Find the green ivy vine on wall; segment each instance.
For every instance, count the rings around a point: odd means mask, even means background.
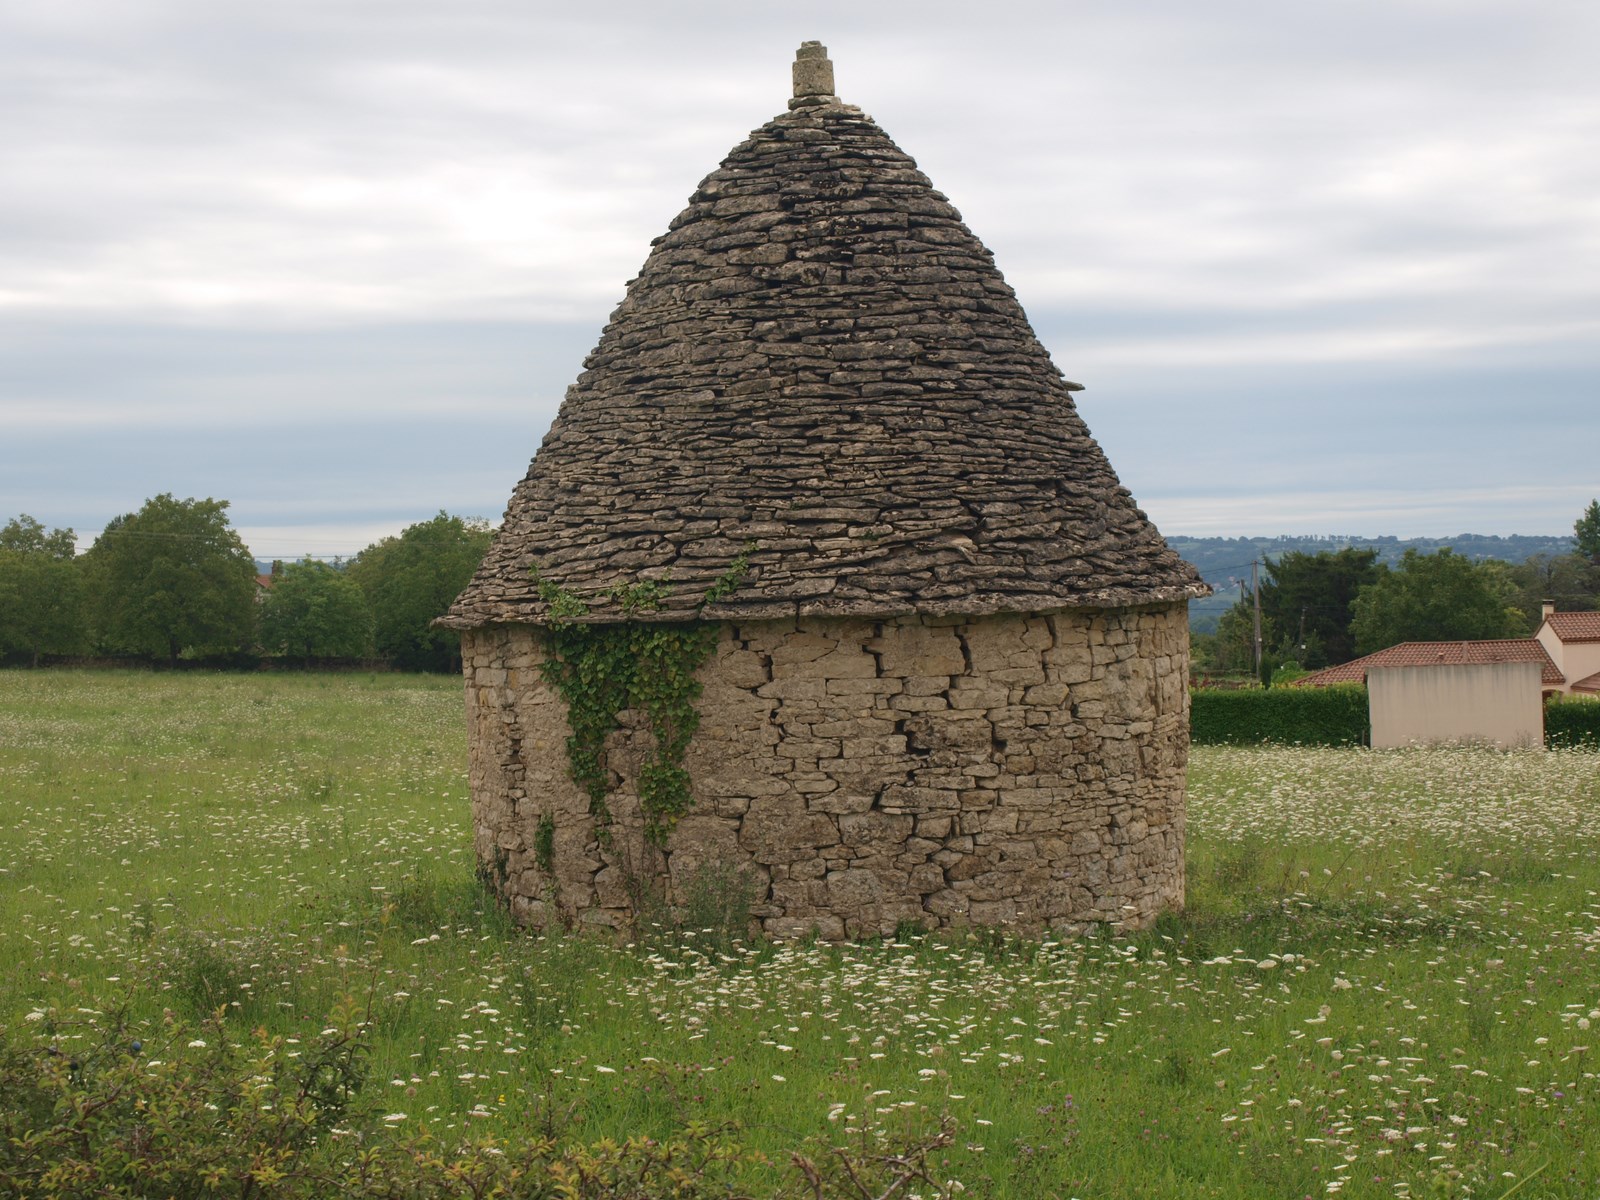
[[[702,690],[695,674],[715,650],[719,626],[708,622],[647,622],[630,618],[659,609],[667,590],[664,581],[650,580],[614,587],[605,593],[630,619],[617,623],[578,623],[589,607],[581,598],[541,577],[536,566],[531,575],[549,612],[543,677],[565,700],[571,734],[567,741],[570,776],[587,795],[602,842],[608,841],[611,816],[607,800],[611,784],[605,744],[626,709],[642,714],[655,741],[652,754],[639,768],[637,787],[647,840],[662,846],[676,821],[692,804],[691,781],[683,759],[700,719],[694,704]],[[747,545],[695,606],[696,614],[735,591],[748,571],[753,544]]]

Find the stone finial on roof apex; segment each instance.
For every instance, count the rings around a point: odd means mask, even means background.
[[[833,65],[827,55],[827,48],[819,41],[804,41],[799,48],[792,68],[793,92],[790,108],[820,104],[835,98],[834,89]]]

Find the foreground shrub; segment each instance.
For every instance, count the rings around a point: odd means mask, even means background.
[[[245,1042],[234,1037],[220,1013],[197,1028],[174,1021],[141,1039],[124,1012],[80,1010],[74,1020],[36,1011],[39,1033],[29,1040],[0,1033],[0,1194],[11,1196],[86,1197],[156,1194],[177,1197],[213,1195],[311,1196],[336,1188],[331,1136],[364,1081],[367,1044],[355,1005],[345,1002],[318,1036],[298,1048],[262,1032]]]
[[[258,1031],[240,1039],[221,1010],[198,1027],[169,1016],[157,1033],[141,1038],[124,1011],[33,1012],[25,1034],[0,1028],[0,1196],[66,1200],[157,1196],[188,1200],[224,1196],[270,1200],[376,1200],[515,1197],[524,1200],[732,1200],[747,1195],[736,1182],[750,1172],[773,1180],[773,1196],[892,1195],[915,1183],[942,1197],[931,1156],[951,1143],[952,1124],[893,1144],[872,1139],[853,1149],[807,1139],[779,1167],[738,1141],[733,1126],[688,1120],[667,1140],[644,1137],[564,1144],[543,1133],[498,1140],[490,1134],[445,1142],[402,1112],[383,1113],[363,1096],[371,1021],[347,999],[315,1038],[291,1039]]]
[[[1338,684],[1321,688],[1278,688],[1234,691],[1196,690],[1191,693],[1191,736],[1194,744],[1225,745],[1264,743],[1317,746],[1358,746],[1371,741],[1366,687],[1356,684]]]

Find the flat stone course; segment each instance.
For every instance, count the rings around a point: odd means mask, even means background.
[[[770,937],[891,935],[905,921],[931,928],[965,924],[1074,929],[1095,921],[1135,928],[1182,904],[1187,638],[1184,604],[960,620],[812,618],[723,624],[717,651],[702,670],[701,725],[687,756],[697,801],[660,850],[645,844],[633,774],[649,747],[640,723],[626,719],[608,747],[617,785],[608,801],[614,819],[603,845],[585,797],[567,777],[565,709],[539,675],[541,631],[529,625],[494,625],[466,632],[462,646],[472,735],[471,777],[477,857],[519,921],[537,926],[626,927],[641,885],[679,905],[701,871],[744,872],[754,893],[756,921]],[[542,871],[533,852],[537,826],[547,816],[555,826],[553,869]],[[911,712],[896,705],[914,692],[922,699],[970,706]],[[1128,651],[1124,659],[1093,654],[1106,646]]]

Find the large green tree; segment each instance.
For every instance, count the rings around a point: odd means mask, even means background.
[[[459,668],[459,636],[455,631],[433,627],[431,621],[442,615],[471,578],[488,547],[493,533],[486,522],[453,516],[441,511],[434,519],[407,527],[400,535],[384,539],[364,549],[347,568],[350,577],[363,589],[374,617],[376,650],[403,669],[447,671]]]
[[[1508,573],[1505,569],[1490,569],[1445,549],[1430,555],[1407,549],[1399,565],[1360,591],[1355,601],[1352,628],[1358,653],[1369,653],[1402,642],[1493,638],[1523,635],[1523,616],[1507,593]]]
[[[232,652],[249,646],[254,640],[255,590],[253,558],[229,523],[226,500],[176,499],[169,493],[149,499],[139,511],[112,520],[85,556],[92,593],[91,606],[98,638],[108,650],[178,659],[183,652]]]
[[[1298,661],[1303,667],[1316,668],[1345,662],[1357,656],[1351,628],[1354,602],[1361,588],[1377,582],[1384,569],[1377,564],[1377,549],[1346,548],[1336,552],[1305,553],[1293,550],[1266,564],[1267,579],[1261,584],[1261,605],[1263,616],[1277,633],[1277,640],[1269,644],[1279,659]]]
[[[1558,611],[1591,611],[1600,609],[1600,500],[1591,500],[1574,523],[1574,551],[1566,555],[1534,554],[1511,570],[1517,593],[1517,604],[1527,616],[1526,626],[1531,632],[1540,625],[1542,604],[1552,602]]]
[[[77,563],[75,534],[69,527],[50,530],[24,513],[0,528],[0,652],[27,654],[35,667],[42,653],[68,653],[82,648],[86,640],[83,617],[83,591]]]
[[[1538,627],[1543,602],[1550,601],[1560,611],[1585,611],[1600,608],[1600,565],[1577,553],[1561,555],[1533,555],[1510,570],[1517,589],[1517,605],[1528,618],[1525,626],[1530,632]]]
[[[1600,566],[1600,498],[1591,501],[1575,523],[1574,532],[1577,553],[1596,566]]]
[[[1204,665],[1207,670],[1230,674],[1253,671],[1255,667],[1254,633],[1255,623],[1253,603],[1248,599],[1242,599],[1223,612],[1217,628],[1209,643],[1209,655]],[[1277,633],[1269,619],[1262,622],[1263,646],[1271,646]]]
[[[276,570],[261,607],[259,641],[268,652],[295,655],[310,660],[321,657],[353,657],[365,654],[372,641],[372,616],[362,589],[343,571],[331,565],[307,559]]]

